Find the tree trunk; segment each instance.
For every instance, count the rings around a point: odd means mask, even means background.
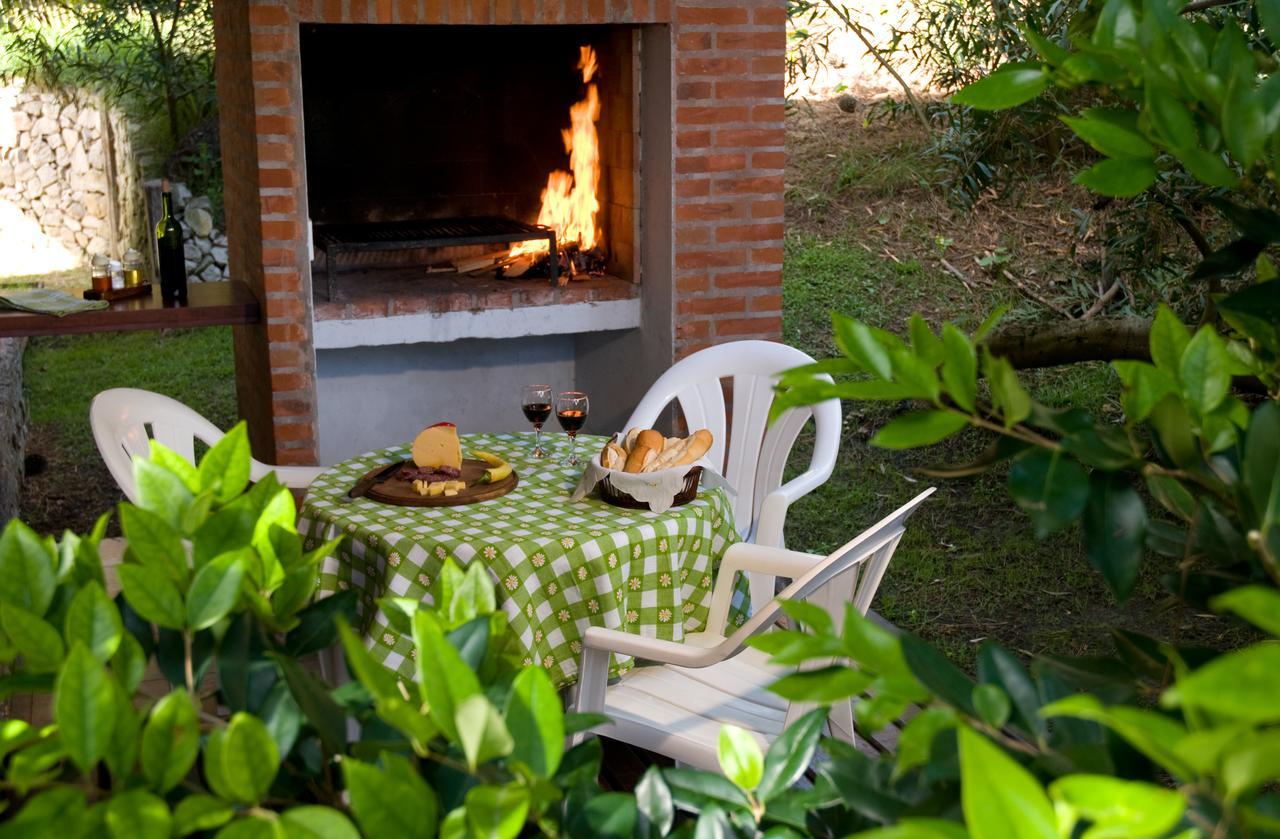
[[[1150,320],[1136,317],[1103,318],[1011,327],[998,330],[985,343],[994,355],[1006,357],[1016,369],[1051,367],[1088,361],[1106,361],[1120,359],[1150,360],[1149,345]]]
[[[23,375],[22,364],[26,338],[0,338],[0,527],[19,514],[19,493],[24,477],[24,457],[27,432],[27,416],[23,388]]]

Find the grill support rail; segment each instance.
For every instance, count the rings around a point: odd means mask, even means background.
[[[549,244],[550,280],[552,286],[558,285],[558,253],[555,231],[547,226],[519,222],[501,215],[408,222],[379,222],[359,224],[316,225],[314,231],[316,245],[326,253],[326,299],[331,301],[338,254],[430,248],[476,244],[505,244],[546,238]]]

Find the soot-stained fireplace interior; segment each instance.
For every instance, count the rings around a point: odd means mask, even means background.
[[[533,286],[604,276],[638,283],[638,118],[637,29],[632,26],[480,26],[303,24],[300,33],[307,199],[314,246],[312,274],[317,301],[344,299],[373,283],[393,293],[428,294],[434,280],[502,282]],[[502,235],[539,237],[510,250]],[[556,234],[557,259],[547,253],[547,228]],[[503,224],[512,222],[538,232],[512,233]],[[398,243],[426,241],[433,246],[400,247]]]

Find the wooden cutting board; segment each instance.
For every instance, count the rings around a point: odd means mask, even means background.
[[[473,485],[489,467],[485,462],[475,459],[463,459],[460,480],[466,480],[469,486],[453,496],[423,496],[416,491],[410,481],[405,481],[394,476],[375,485],[366,492],[364,497],[386,504],[415,507],[437,507],[465,505],[498,498],[512,491],[518,484],[518,474],[514,471],[505,479],[493,484]],[[382,465],[370,470],[365,477],[386,467]]]

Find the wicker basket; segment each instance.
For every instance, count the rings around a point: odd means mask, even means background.
[[[649,509],[648,503],[638,501],[630,495],[614,488],[606,476],[598,482],[601,500],[614,506],[631,509]],[[675,495],[672,506],[681,506],[694,500],[697,494],[703,467],[695,466],[685,475],[685,487]]]

